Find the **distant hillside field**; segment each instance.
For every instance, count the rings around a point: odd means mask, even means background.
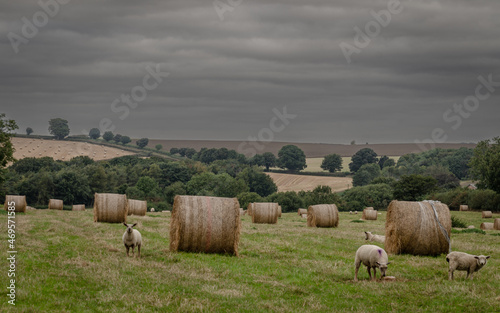
[[[346,190],[352,187],[352,178],[344,177],[313,176],[303,175],[286,174],[276,173],[267,173],[273,180],[278,187],[278,191],[295,191],[297,192],[302,190],[307,191],[312,190],[319,185],[331,186],[333,192],[338,192]]]
[[[303,171],[304,172],[323,172],[327,173],[329,171],[326,171],[321,168],[321,164],[322,164],[324,158],[322,157],[320,158],[306,158],[307,169],[306,167]],[[351,157],[342,157],[342,170],[340,171],[349,171],[349,163],[351,163]],[[400,156],[389,156],[389,158],[394,159],[395,163],[399,160]]]
[[[310,143],[269,142],[257,143],[263,146],[262,150],[256,151],[258,153],[271,152],[276,155],[283,145],[293,144],[302,149],[308,158],[318,158],[330,154],[335,153],[345,157],[350,157],[363,148],[371,148],[380,156],[384,155],[391,156],[400,156],[414,152],[421,152],[429,150],[430,146],[423,150],[415,144],[358,144],[354,145],[332,144]],[[219,141],[197,140],[166,140],[150,139],[148,147],[154,148],[156,144],[161,144],[164,150],[168,151],[172,148],[193,148],[198,151],[202,148],[220,148],[224,147],[228,149],[233,149],[237,151],[241,148],[248,151],[251,145],[242,141]],[[474,148],[476,144],[456,143],[435,144],[435,147],[447,149],[457,149],[461,147]],[[246,154],[242,151],[240,152]]]
[[[109,159],[122,156],[132,155],[133,153],[119,149],[109,147],[97,144],[92,144],[84,142],[72,141],[65,141],[23,138],[19,138],[15,137],[11,139],[15,149],[14,157],[18,160],[27,157],[51,157],[56,160],[60,160],[67,161],[76,156],[87,156],[95,160],[100,160]]]

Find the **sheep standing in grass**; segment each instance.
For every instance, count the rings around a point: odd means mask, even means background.
[[[387,265],[389,265],[387,253],[381,248],[377,246],[373,245],[363,245],[356,251],[355,262],[355,276],[354,281],[358,281],[357,277],[359,268],[362,262],[367,268],[368,273],[371,281],[376,279],[376,268],[379,267],[381,274],[381,278],[386,276]],[[371,272],[371,268],[373,268],[374,274],[372,279]]]
[[[129,249],[132,248],[132,252],[134,257],[134,247],[136,247],[137,245],[138,251],[138,256],[140,259],[140,252],[142,241],[142,237],[139,231],[132,228],[137,225],[137,223],[131,224],[122,223],[127,227],[127,229],[123,235],[122,239],[124,244],[126,248],[127,258],[129,255]]]
[[[381,243],[385,243],[385,236],[381,235],[374,235],[370,232],[366,232],[365,230],[365,240],[367,240]]]
[[[473,278],[473,273],[479,271],[487,262],[490,256],[478,255],[471,255],[466,253],[453,251],[446,256],[446,260],[449,264],[449,280],[453,280],[453,272],[456,270],[463,271],[467,271],[467,278],[470,276],[471,281]]]

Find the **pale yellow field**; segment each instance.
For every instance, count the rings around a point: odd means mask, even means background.
[[[300,190],[308,191],[312,190],[319,185],[324,185],[332,187],[332,191],[339,192],[348,189],[352,187],[352,178],[344,177],[311,176],[303,175],[286,174],[276,173],[267,173],[273,180],[278,187],[278,191],[302,191]]]
[[[304,172],[329,172],[324,170],[320,167],[324,158],[306,158],[306,160],[307,168],[302,171]],[[351,157],[342,157],[342,170],[340,171],[349,171],[349,164],[351,161]],[[396,163],[400,157],[398,156],[389,156],[390,159],[394,159]]]
[[[14,158],[18,160],[27,157],[42,157],[49,156],[56,160],[60,160],[67,161],[76,156],[87,156],[95,160],[111,159],[111,158],[128,155],[132,155],[133,153],[123,150],[96,144],[91,144],[84,142],[35,139],[25,138],[19,138],[13,137],[12,142],[15,149]]]

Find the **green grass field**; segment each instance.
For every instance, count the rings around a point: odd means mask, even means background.
[[[84,212],[38,210],[16,215],[16,248],[17,252],[16,281],[17,300],[15,308],[7,303],[7,218],[5,210],[0,214],[2,239],[0,247],[4,253],[0,263],[3,270],[0,281],[4,291],[0,311],[27,312],[330,312],[499,312],[500,303],[500,231],[488,231],[486,235],[475,233],[452,233],[452,250],[491,255],[487,265],[476,274],[473,281],[465,280],[465,272],[456,272],[454,281],[448,281],[446,256],[430,257],[403,255],[389,255],[390,264],[387,274],[397,278],[394,282],[368,281],[367,269],[360,269],[360,282],[354,283],[354,255],[358,247],[365,243],[363,231],[371,231],[377,234],[384,234],[385,212],[376,221],[356,222],[361,216],[341,212],[339,228],[322,229],[306,227],[306,220],[293,213],[283,214],[277,225],[252,224],[248,216],[242,217],[242,229],[238,257],[192,253],[169,253],[169,217],[164,213],[149,213],[144,217],[129,217],[128,222],[139,222],[137,228],[143,235],[143,255],[142,259],[126,258],[121,237],[126,228],[120,224],[94,223],[91,209]],[[480,212],[451,212],[454,216],[477,228],[482,221]]]

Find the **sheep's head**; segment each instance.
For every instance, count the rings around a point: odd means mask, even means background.
[[[381,273],[381,276],[384,277],[386,276],[386,271],[390,262],[386,263],[375,262],[378,267]]]
[[[487,262],[487,258],[488,259],[491,257],[489,256],[480,255],[478,256],[474,256],[474,257],[476,260],[479,267],[483,267]]]
[[[372,236],[371,232],[366,232],[365,230],[364,234],[365,232],[365,240],[369,240],[370,236],[371,234]]]
[[[124,223],[122,224],[125,225],[127,228],[126,232],[128,233],[132,233],[133,231],[133,227],[137,225],[137,223],[132,224],[128,224]]]

